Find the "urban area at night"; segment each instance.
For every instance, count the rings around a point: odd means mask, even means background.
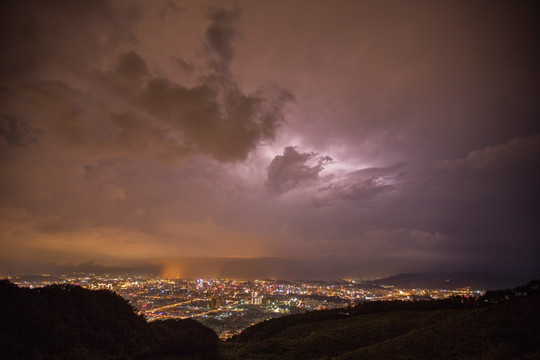
[[[540,5],[532,0],[276,0],[0,0],[0,360],[473,360],[540,359]]]
[[[223,339],[229,338],[254,324],[268,319],[312,310],[345,308],[367,301],[401,300],[405,301],[441,299],[453,296],[480,297],[485,291],[468,287],[455,289],[411,288],[399,288],[389,285],[375,286],[363,281],[348,279],[337,281],[293,281],[273,280],[195,279],[170,279],[148,275],[120,275],[75,273],[56,276],[51,276],[46,274],[34,276],[11,276],[9,280],[22,287],[37,287],[51,285],[56,283],[76,285],[93,290],[111,290],[129,301],[148,321],[171,319],[194,318],[214,330]]]

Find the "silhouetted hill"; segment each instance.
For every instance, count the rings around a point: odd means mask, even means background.
[[[479,298],[452,297],[445,300],[368,302],[343,309],[316,311],[269,320],[252,326],[231,340],[221,344],[213,331],[194,320],[171,320],[148,323],[128,302],[110,291],[93,291],[70,285],[54,285],[36,289],[20,288],[6,280],[0,280],[0,359],[131,359],[135,360],[208,359],[311,359],[315,360],[340,359],[440,359],[444,360],[501,359],[540,359],[540,280],[514,289],[489,291]]]
[[[458,297],[442,300],[405,302],[400,301],[363,303],[351,308],[336,310],[317,311],[270,320],[254,325],[226,343],[223,348],[231,359],[436,359],[540,359],[540,311],[539,280],[522,287],[509,290],[489,291],[482,298],[472,299]]]
[[[0,280],[0,359],[156,359],[167,356],[184,357],[192,359],[216,359],[219,341],[217,336],[212,330],[193,320],[173,320],[148,323],[127,301],[112,292],[104,290],[94,291],[71,285],[54,285],[36,289],[20,288],[6,280]]]
[[[420,288],[443,289],[456,289],[470,286],[475,289],[490,289],[516,285],[511,278],[506,278],[502,276],[496,276],[477,273],[463,272],[455,273],[404,273],[380,279],[366,281],[365,284],[373,285],[377,286],[386,285],[402,288]]]

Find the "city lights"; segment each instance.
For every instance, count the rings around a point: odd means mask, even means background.
[[[483,291],[469,288],[453,289],[401,289],[391,286],[367,286],[363,282],[352,279],[331,282],[319,281],[244,280],[224,279],[168,279],[147,275],[135,276],[131,275],[85,274],[78,273],[52,277],[45,275],[28,279],[24,277],[10,277],[11,281],[21,286],[30,287],[44,286],[56,283],[72,284],[95,290],[107,290],[116,292],[132,304],[149,321],[155,320],[193,318],[210,327],[218,333],[221,338],[227,338],[241,331],[251,325],[268,319],[312,310],[346,308],[362,302],[371,301],[438,299],[454,296],[477,297],[482,295]]]

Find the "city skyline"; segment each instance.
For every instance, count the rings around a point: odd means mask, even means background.
[[[149,321],[192,318],[197,320],[210,327],[223,339],[227,339],[255,323],[290,314],[298,314],[308,311],[328,309],[341,309],[345,311],[358,304],[373,301],[407,301],[449,299],[456,296],[467,298],[477,298],[485,294],[485,290],[463,279],[450,279],[440,278],[439,288],[435,283],[417,283],[409,286],[377,285],[373,283],[347,280],[329,282],[317,281],[301,282],[297,281],[261,280],[247,281],[241,280],[205,279],[190,280],[180,279],[166,279],[147,275],[141,276],[82,274],[63,274],[57,277],[47,275],[11,277],[12,284],[32,289],[56,287],[76,286],[92,290],[109,290],[121,296]]]
[[[57,1],[2,2],[1,8],[0,58],[0,273],[40,273],[59,268],[161,268],[172,277],[214,277],[300,279],[374,278],[409,272],[473,272],[507,274],[526,280],[540,275],[540,190],[540,120],[537,25],[531,2],[318,1]]]

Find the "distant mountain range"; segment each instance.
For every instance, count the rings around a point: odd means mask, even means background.
[[[363,284],[367,286],[392,286],[400,288],[417,288],[440,289],[454,289],[466,287],[470,287],[474,289],[488,289],[509,287],[517,285],[516,280],[504,275],[491,275],[468,272],[456,272],[454,273],[404,273],[380,279],[365,281]]]

